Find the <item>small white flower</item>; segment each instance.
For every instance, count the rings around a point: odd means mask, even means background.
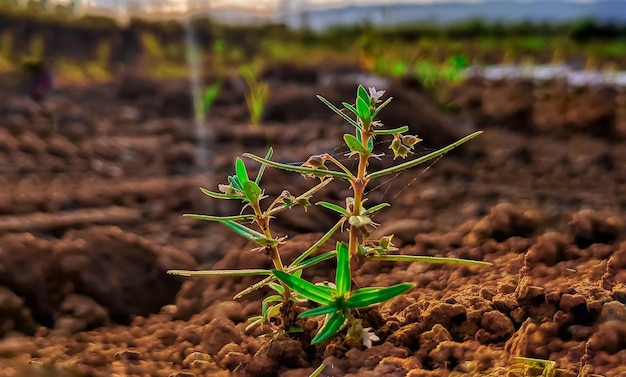
[[[383,90],[378,91],[373,87],[369,87],[368,90],[370,98],[376,101],[377,101],[384,95],[385,91]]]

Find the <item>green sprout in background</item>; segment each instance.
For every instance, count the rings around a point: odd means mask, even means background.
[[[317,97],[355,129],[354,134],[345,134],[343,138],[349,150],[348,156],[358,160],[358,167],[353,171],[329,154],[314,155],[300,166],[271,161],[272,149],[264,158],[247,153],[243,156],[262,164],[255,180],[250,179],[242,159],[238,158],[235,165],[236,175],[228,177],[228,184],[219,186],[220,193],[202,189],[204,193],[214,198],[242,200],[244,204],[242,214],[226,217],[187,215],[196,219],[220,222],[237,234],[257,245],[257,250],[266,254],[273,264],[273,269],[192,271],[182,270],[169,271],[173,274],[187,276],[264,276],[262,280],[238,293],[235,299],[267,285],[276,292],[263,300],[260,315],[251,318],[249,327],[267,325],[274,330],[286,332],[303,331],[298,325],[298,318],[324,317],[311,342],[315,344],[328,340],[348,327],[346,339],[359,340],[369,346],[377,337],[361,326],[357,310],[385,302],[409,290],[414,285],[409,282],[387,287],[361,287],[353,290],[354,273],[367,261],[418,262],[486,266],[491,263],[454,258],[401,255],[392,254],[397,251],[392,242],[393,235],[386,235],[378,239],[370,239],[371,230],[378,225],[371,216],[391,204],[384,203],[367,207],[366,188],[371,181],[411,168],[440,156],[482,133],[475,132],[445,147],[425,155],[373,172],[367,170],[371,158],[381,158],[383,154],[374,152],[375,137],[392,137],[390,148],[395,158],[407,158],[421,140],[417,136],[406,134],[408,126],[391,129],[382,129],[383,124],[376,119],[379,113],[392,99],[381,100],[384,92],[359,86],[354,104],[343,102],[343,111],[322,97]],[[340,214],[338,222],[310,247],[289,264],[285,264],[279,252],[279,246],[286,242],[285,237],[276,237],[270,229],[270,221],[277,212],[297,206],[306,207],[310,205],[310,198],[334,179],[345,180],[352,187],[352,196],[344,199],[345,206],[323,201],[315,204]],[[267,198],[259,185],[261,177],[267,165],[319,179],[319,183],[305,193],[295,197],[285,190],[263,210],[260,202]],[[312,283],[302,277],[303,270],[327,260],[335,260],[336,266],[335,282]],[[348,228],[348,242],[338,242],[334,250],[315,255],[315,251],[328,241],[338,230]],[[309,306],[302,306],[307,301],[320,305],[303,311]],[[257,230],[243,224],[250,222],[254,223]]]
[[[259,80],[255,71],[251,66],[246,65],[246,66],[241,67],[240,72],[248,87],[248,91],[246,95],[246,102],[249,112],[250,122],[252,127],[257,127],[261,122],[265,107],[270,97],[270,88],[268,83]]]

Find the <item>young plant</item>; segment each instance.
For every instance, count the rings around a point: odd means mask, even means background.
[[[335,253],[331,252],[308,258],[320,246],[328,240],[341,224],[337,224],[318,241],[289,265],[284,266],[279,250],[279,246],[284,243],[285,237],[274,237],[270,227],[270,220],[278,213],[286,209],[298,206],[306,209],[310,204],[309,199],[313,194],[327,185],[332,180],[323,180],[317,185],[297,197],[285,190],[277,197],[271,203],[267,208],[262,209],[261,201],[267,198],[259,185],[266,166],[262,164],[255,179],[251,180],[245,165],[242,159],[237,158],[235,165],[235,175],[227,177],[228,184],[219,185],[219,192],[215,192],[201,188],[202,193],[213,198],[229,200],[240,200],[244,203],[242,214],[222,217],[192,214],[184,215],[188,217],[203,220],[219,222],[238,235],[257,245],[256,251],[264,253],[271,261],[275,270],[284,271],[298,275],[301,270],[333,257]],[[267,285],[277,293],[268,297],[263,301],[261,316],[251,318],[249,327],[260,325],[271,325],[273,318],[281,317],[283,327],[287,330],[294,326],[288,318],[289,310],[288,305],[298,299],[285,284],[277,284],[273,278],[267,278],[234,296],[238,298],[255,290]],[[185,270],[172,270],[167,272],[175,275],[190,276],[272,276],[272,270],[266,269],[244,269],[238,270],[189,271]],[[254,223],[259,230],[254,230],[242,223]],[[273,152],[271,148],[265,157],[266,161],[271,158]]]
[[[413,286],[413,284],[405,283],[383,288],[375,287],[363,288],[351,290],[352,278],[350,263],[349,247],[344,243],[339,242],[336,249],[337,267],[336,272],[335,287],[326,286],[313,284],[297,276],[278,270],[271,271],[276,277],[290,288],[312,302],[320,304],[320,306],[300,313],[300,318],[305,318],[323,315],[327,316],[324,326],[320,329],[312,340],[312,344],[317,344],[333,336],[352,319],[352,311],[358,309],[381,303],[401,294]]]
[[[244,79],[247,85],[249,90],[246,96],[246,102],[249,112],[251,126],[256,127],[260,124],[265,107],[269,99],[270,94],[270,90],[269,86],[266,82],[258,80],[255,71],[249,66],[245,66],[241,68],[240,73]]]
[[[301,313],[300,318],[325,314],[325,320],[320,330],[314,338],[313,343],[320,342],[336,334],[353,320],[352,310],[381,303],[398,295],[410,288],[412,284],[403,284],[386,288],[362,288],[351,292],[352,273],[368,260],[439,263],[477,265],[490,265],[489,263],[459,259],[418,256],[394,255],[388,254],[396,250],[391,241],[393,235],[388,235],[378,240],[370,240],[371,229],[377,225],[370,216],[390,204],[383,203],[367,208],[365,194],[368,182],[413,167],[442,155],[454,148],[479,135],[482,132],[476,132],[465,137],[450,145],[421,157],[381,170],[369,173],[367,169],[370,158],[380,158],[381,154],[374,154],[374,138],[382,136],[393,136],[393,140],[389,148],[393,150],[394,158],[406,158],[417,143],[421,141],[417,136],[404,134],[410,129],[406,126],[388,130],[382,129],[382,123],[376,119],[377,115],[391,100],[380,101],[385,92],[358,86],[355,104],[343,102],[343,106],[348,115],[320,95],[318,98],[355,128],[355,134],[344,134],[344,140],[349,150],[348,156],[358,158],[358,166],[355,172],[350,171],[346,166],[329,154],[313,156],[300,167],[276,162],[249,154],[243,155],[259,162],[281,169],[318,177],[332,177],[346,180],[352,188],[353,196],[345,199],[345,208],[329,202],[320,202],[316,204],[340,214],[343,221],[349,224],[349,240],[347,245],[339,243],[336,250],[337,260],[336,288],[320,287],[307,282],[301,278],[279,270],[272,270],[274,276],[291,289],[321,306]],[[338,170],[330,170],[326,164],[333,164]]]
[[[345,134],[343,138],[349,150],[348,156],[358,158],[358,166],[354,173],[330,154],[313,155],[301,166],[280,163],[271,160],[272,149],[264,158],[249,154],[243,155],[262,164],[255,181],[250,180],[243,161],[238,157],[235,164],[236,175],[228,178],[229,185],[220,185],[220,192],[202,191],[213,198],[242,200],[250,213],[224,217],[187,215],[194,218],[220,222],[239,235],[257,244],[273,263],[273,269],[194,271],[169,271],[173,274],[188,276],[244,276],[257,275],[265,278],[240,292],[235,299],[264,286],[272,288],[277,294],[268,296],[263,302],[260,315],[250,319],[250,326],[273,324],[275,318],[280,318],[280,329],[287,331],[294,329],[296,313],[298,318],[325,316],[323,323],[311,343],[319,343],[335,335],[348,325],[352,332],[359,331],[364,344],[370,344],[375,336],[366,337],[366,333],[355,314],[356,310],[384,302],[405,292],[412,287],[410,282],[387,287],[366,287],[352,290],[353,273],[369,260],[458,264],[486,266],[490,263],[462,259],[422,256],[394,255],[390,253],[397,251],[392,242],[393,235],[387,235],[376,240],[370,239],[371,229],[377,225],[372,219],[372,214],[390,205],[386,202],[366,208],[365,190],[371,181],[405,170],[440,156],[480,134],[476,132],[429,154],[378,171],[368,172],[369,159],[383,156],[374,152],[374,138],[385,136],[393,137],[390,147],[395,157],[406,158],[420,140],[417,136],[404,134],[410,129],[406,126],[385,130],[376,118],[379,113],[391,100],[380,101],[384,92],[358,86],[355,104],[344,102],[342,111],[322,97],[317,97],[356,129],[354,134]],[[270,220],[277,212],[296,206],[308,207],[311,196],[334,179],[346,180],[352,188],[352,196],[345,199],[345,207],[329,202],[315,203],[341,215],[337,223],[309,248],[288,265],[284,264],[278,249],[285,239],[275,237],[270,230]],[[266,197],[258,184],[266,165],[318,178],[321,182],[297,198],[285,190],[263,211],[260,202]],[[336,259],[336,272],[335,283],[311,283],[301,277],[302,270],[332,258]],[[349,229],[348,243],[338,242],[335,250],[312,256],[335,232],[347,225]],[[321,305],[303,312],[296,307],[307,300]],[[256,224],[259,232],[240,223],[251,221]],[[349,337],[354,340],[356,336],[350,332]]]
[[[209,112],[218,96],[221,88],[221,82],[216,82],[206,87],[203,94],[202,108],[205,114]]]

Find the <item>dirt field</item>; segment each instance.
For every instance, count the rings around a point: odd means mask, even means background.
[[[475,80],[449,90],[458,114],[446,116],[414,82],[391,81],[386,90],[395,99],[381,115],[388,127],[407,125],[424,140],[421,154],[480,128],[485,134],[431,164],[371,184],[370,204],[386,201],[394,204],[374,217],[382,233],[393,233],[402,254],[459,257],[493,262],[489,268],[370,262],[357,272],[356,281],[360,286],[414,282],[416,287],[400,298],[361,313],[380,339],[372,348],[351,347],[341,337],[314,347],[282,335],[272,340],[244,330],[247,318],[260,312],[261,291],[234,302],[231,297],[254,279],[196,279],[168,276],[167,269],[269,268],[269,260],[219,225],[181,217],[183,213],[238,214],[240,204],[205,197],[197,187],[217,188],[233,170],[234,159],[245,151],[263,155],[270,144],[275,150],[274,160],[303,163],[310,155],[328,152],[344,160],[343,133],[351,130],[314,98],[319,93],[335,103],[352,99],[356,87],[351,77],[359,68],[329,65],[312,69],[280,65],[267,70],[273,96],[260,129],[248,127],[243,86],[235,80],[228,81],[208,120],[210,137],[206,152],[197,150],[188,81],[153,81],[130,72],[108,85],[63,88],[41,104],[15,93],[16,79],[3,76],[0,97],[0,376],[199,376],[306,376],[324,361],[327,376],[523,376],[525,368],[512,358],[522,356],[555,361],[561,376],[626,376],[626,236],[623,213],[626,208],[626,109],[623,95],[610,88],[568,89],[555,82],[538,87],[531,82],[486,84]],[[290,261],[337,221],[333,214],[315,206],[305,216],[300,208],[283,213],[275,221],[275,233],[289,235],[283,258]],[[299,175],[267,169],[262,186],[271,197],[286,189],[301,193],[315,184]],[[312,199],[340,203],[350,189],[336,181]],[[304,273],[319,280],[333,279],[334,271],[330,261]],[[371,169],[393,164],[389,153]]]

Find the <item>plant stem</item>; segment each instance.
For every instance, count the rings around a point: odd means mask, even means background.
[[[366,177],[368,162],[371,153],[359,153],[359,161],[357,175],[351,182],[354,195],[354,201],[351,216],[357,216],[361,215],[363,198],[368,181]],[[358,247],[360,228],[354,225],[350,225],[349,238],[349,252],[351,257],[358,257]],[[361,134],[362,145],[367,145],[368,142],[371,135],[369,128],[363,128],[360,130]]]
[[[255,221],[267,239],[272,239],[272,235],[269,224],[270,216],[265,213],[260,209],[260,205],[258,201],[254,202],[256,203],[251,203],[251,207],[252,207],[255,214]],[[284,266],[281,259],[277,246],[268,246],[266,249],[273,264],[275,268],[280,271],[284,271]],[[290,290],[285,284],[281,282],[284,290],[283,297],[283,302],[287,302],[290,297]]]

